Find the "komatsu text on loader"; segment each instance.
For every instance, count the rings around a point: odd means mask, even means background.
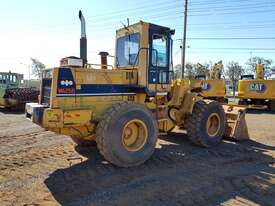
[[[116,43],[115,66],[107,65],[108,52],[101,52],[102,63],[100,69],[96,69],[96,65],[87,63],[85,24],[85,19],[80,11],[79,15],[82,25],[82,36],[80,42],[80,58],[74,57],[69,57],[62,59],[60,67],[56,67],[51,70],[47,70],[43,73],[41,95],[39,104],[26,104],[27,115],[34,122],[51,131],[71,136],[76,143],[80,144],[84,141],[96,141],[99,150],[106,160],[118,166],[127,167],[141,164],[151,156],[155,148],[159,132],[166,132],[177,126],[186,129],[191,142],[204,147],[212,146],[220,143],[224,135],[237,138],[247,138],[243,109],[230,106],[222,106],[219,102],[203,99],[200,95],[201,83],[190,86],[189,80],[173,79],[173,74],[171,61],[172,53],[172,36],[175,32],[169,28],[141,21],[137,23],[118,30],[116,34]]]

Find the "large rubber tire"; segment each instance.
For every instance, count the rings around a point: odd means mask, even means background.
[[[188,116],[186,120],[186,124],[187,134],[189,138],[194,144],[205,147],[209,147],[214,146],[221,142],[224,134],[225,132],[226,122],[226,118],[225,113],[220,103],[215,101],[208,101],[206,102],[202,100],[195,103],[192,114]],[[218,117],[219,121],[219,126],[213,136],[209,135],[209,134],[207,130],[207,124],[208,118],[212,116],[212,115],[216,115]]]
[[[96,130],[96,140],[99,151],[104,157],[108,161],[120,167],[127,167],[136,166],[141,164],[151,157],[154,151],[156,145],[158,134],[158,129],[157,122],[151,111],[144,106],[138,104],[127,102],[122,102],[114,105],[105,112],[102,119],[99,123]],[[131,151],[127,150],[123,144],[122,139],[122,135],[124,126],[129,122],[136,119],[143,122],[145,126],[146,125],[148,133],[146,142],[144,144],[138,151]]]

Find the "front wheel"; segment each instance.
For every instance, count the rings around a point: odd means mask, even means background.
[[[193,109],[192,114],[187,117],[186,122],[187,135],[192,142],[196,144],[204,147],[208,147],[216,145],[221,142],[225,131],[226,123],[226,118],[225,113],[220,103],[215,101],[206,102],[201,100],[201,101],[196,102]]]
[[[122,102],[114,105],[106,111],[98,125],[96,131],[96,140],[99,151],[103,155],[105,159],[114,164],[121,167],[129,167],[139,165],[148,160],[154,151],[158,135],[158,130],[157,123],[150,110],[143,106],[138,104],[126,102]]]

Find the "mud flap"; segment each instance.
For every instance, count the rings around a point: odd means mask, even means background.
[[[224,111],[225,111],[227,120],[226,125],[226,130],[224,136],[225,137],[234,139],[240,141],[249,139],[249,135],[247,126],[246,122],[245,117],[246,108],[244,107],[229,105],[223,105]]]

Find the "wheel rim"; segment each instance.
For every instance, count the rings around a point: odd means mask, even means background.
[[[140,150],[145,144],[148,138],[148,131],[147,127],[143,121],[136,119],[129,121],[123,128],[122,139],[122,143],[126,150],[134,152]]]
[[[218,114],[216,113],[212,113],[208,118],[206,126],[207,132],[210,137],[215,137],[218,133],[220,129],[220,118]]]

